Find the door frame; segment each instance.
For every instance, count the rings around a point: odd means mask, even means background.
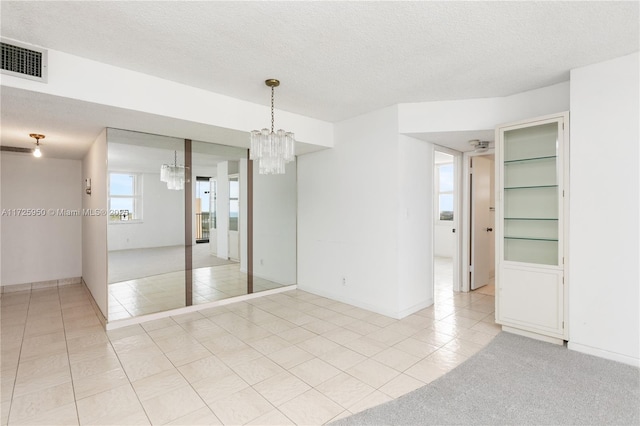
[[[453,228],[455,231],[453,265],[453,277],[452,290],[457,292],[461,291],[461,236],[460,230],[461,218],[460,214],[462,205],[461,200],[461,184],[462,172],[461,168],[463,153],[459,151],[439,145],[433,144],[433,151],[434,153],[432,162],[434,182],[432,186],[432,199],[434,204],[432,209],[433,215],[432,227],[431,250],[432,289],[435,293],[435,228],[437,225],[436,208],[435,201],[439,191],[435,185],[435,174],[436,170],[435,159],[435,153],[436,151],[451,155],[453,156],[454,172],[454,188],[453,193],[454,213]]]
[[[471,243],[471,205],[470,201],[471,191],[470,180],[471,174],[470,161],[472,157],[484,156],[493,154],[495,157],[495,148],[491,148],[482,152],[469,151],[462,153],[462,174],[461,197],[462,201],[460,232],[460,259],[459,266],[460,282],[461,286],[459,291],[466,292],[470,292],[470,263],[471,259],[470,255]]]

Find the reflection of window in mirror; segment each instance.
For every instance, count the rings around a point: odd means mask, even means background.
[[[436,182],[436,186],[438,193],[438,205],[437,218],[441,221],[453,221],[454,216],[453,199],[453,191],[454,187],[453,180],[453,163],[437,164]]]
[[[109,174],[109,220],[114,223],[121,222],[142,221],[142,175],[133,173],[115,173],[113,172]]]
[[[238,231],[239,209],[239,182],[237,176],[229,176],[229,231]]]

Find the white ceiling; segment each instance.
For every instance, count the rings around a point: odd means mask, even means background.
[[[639,2],[527,2],[438,2],[424,1],[402,2],[185,2],[141,2],[125,1],[43,2],[1,1],[1,36],[6,37],[168,79],[267,106],[269,99],[263,83],[265,78],[278,77],[283,84],[275,91],[277,108],[332,122],[398,103],[504,96],[568,80],[570,69],[638,51]],[[121,112],[65,104],[65,99],[46,99],[47,104],[60,102],[64,111],[21,105],[18,94],[2,89],[3,145],[10,129],[20,133],[21,139],[38,123],[46,123],[40,131],[62,138],[85,138],[111,120],[119,128],[126,119]],[[150,120],[147,131],[162,130],[161,118],[145,117]],[[176,123],[182,132],[193,126],[192,134],[204,131],[192,123]],[[63,107],[82,110],[84,122]]]
[[[159,173],[161,164],[185,164],[184,155],[184,140],[182,139],[116,129],[108,129],[109,146],[108,153],[108,171],[142,172],[149,173]],[[238,148],[196,141],[192,141],[192,147],[191,168],[194,173],[203,173],[209,176],[214,176],[218,162],[225,161],[236,161],[247,156],[247,150]]]

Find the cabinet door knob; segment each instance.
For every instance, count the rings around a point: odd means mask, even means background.
[[[492,232],[493,230],[493,228],[489,227],[487,228],[486,229],[487,232]]]

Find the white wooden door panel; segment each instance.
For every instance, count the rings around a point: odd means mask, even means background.
[[[489,272],[491,268],[490,262],[490,239],[494,238],[494,233],[488,229],[493,229],[492,219],[490,213],[491,183],[491,161],[483,156],[473,157],[471,190],[472,244],[471,242],[472,252],[471,257],[472,261],[471,286],[472,291],[488,284],[489,280]]]

